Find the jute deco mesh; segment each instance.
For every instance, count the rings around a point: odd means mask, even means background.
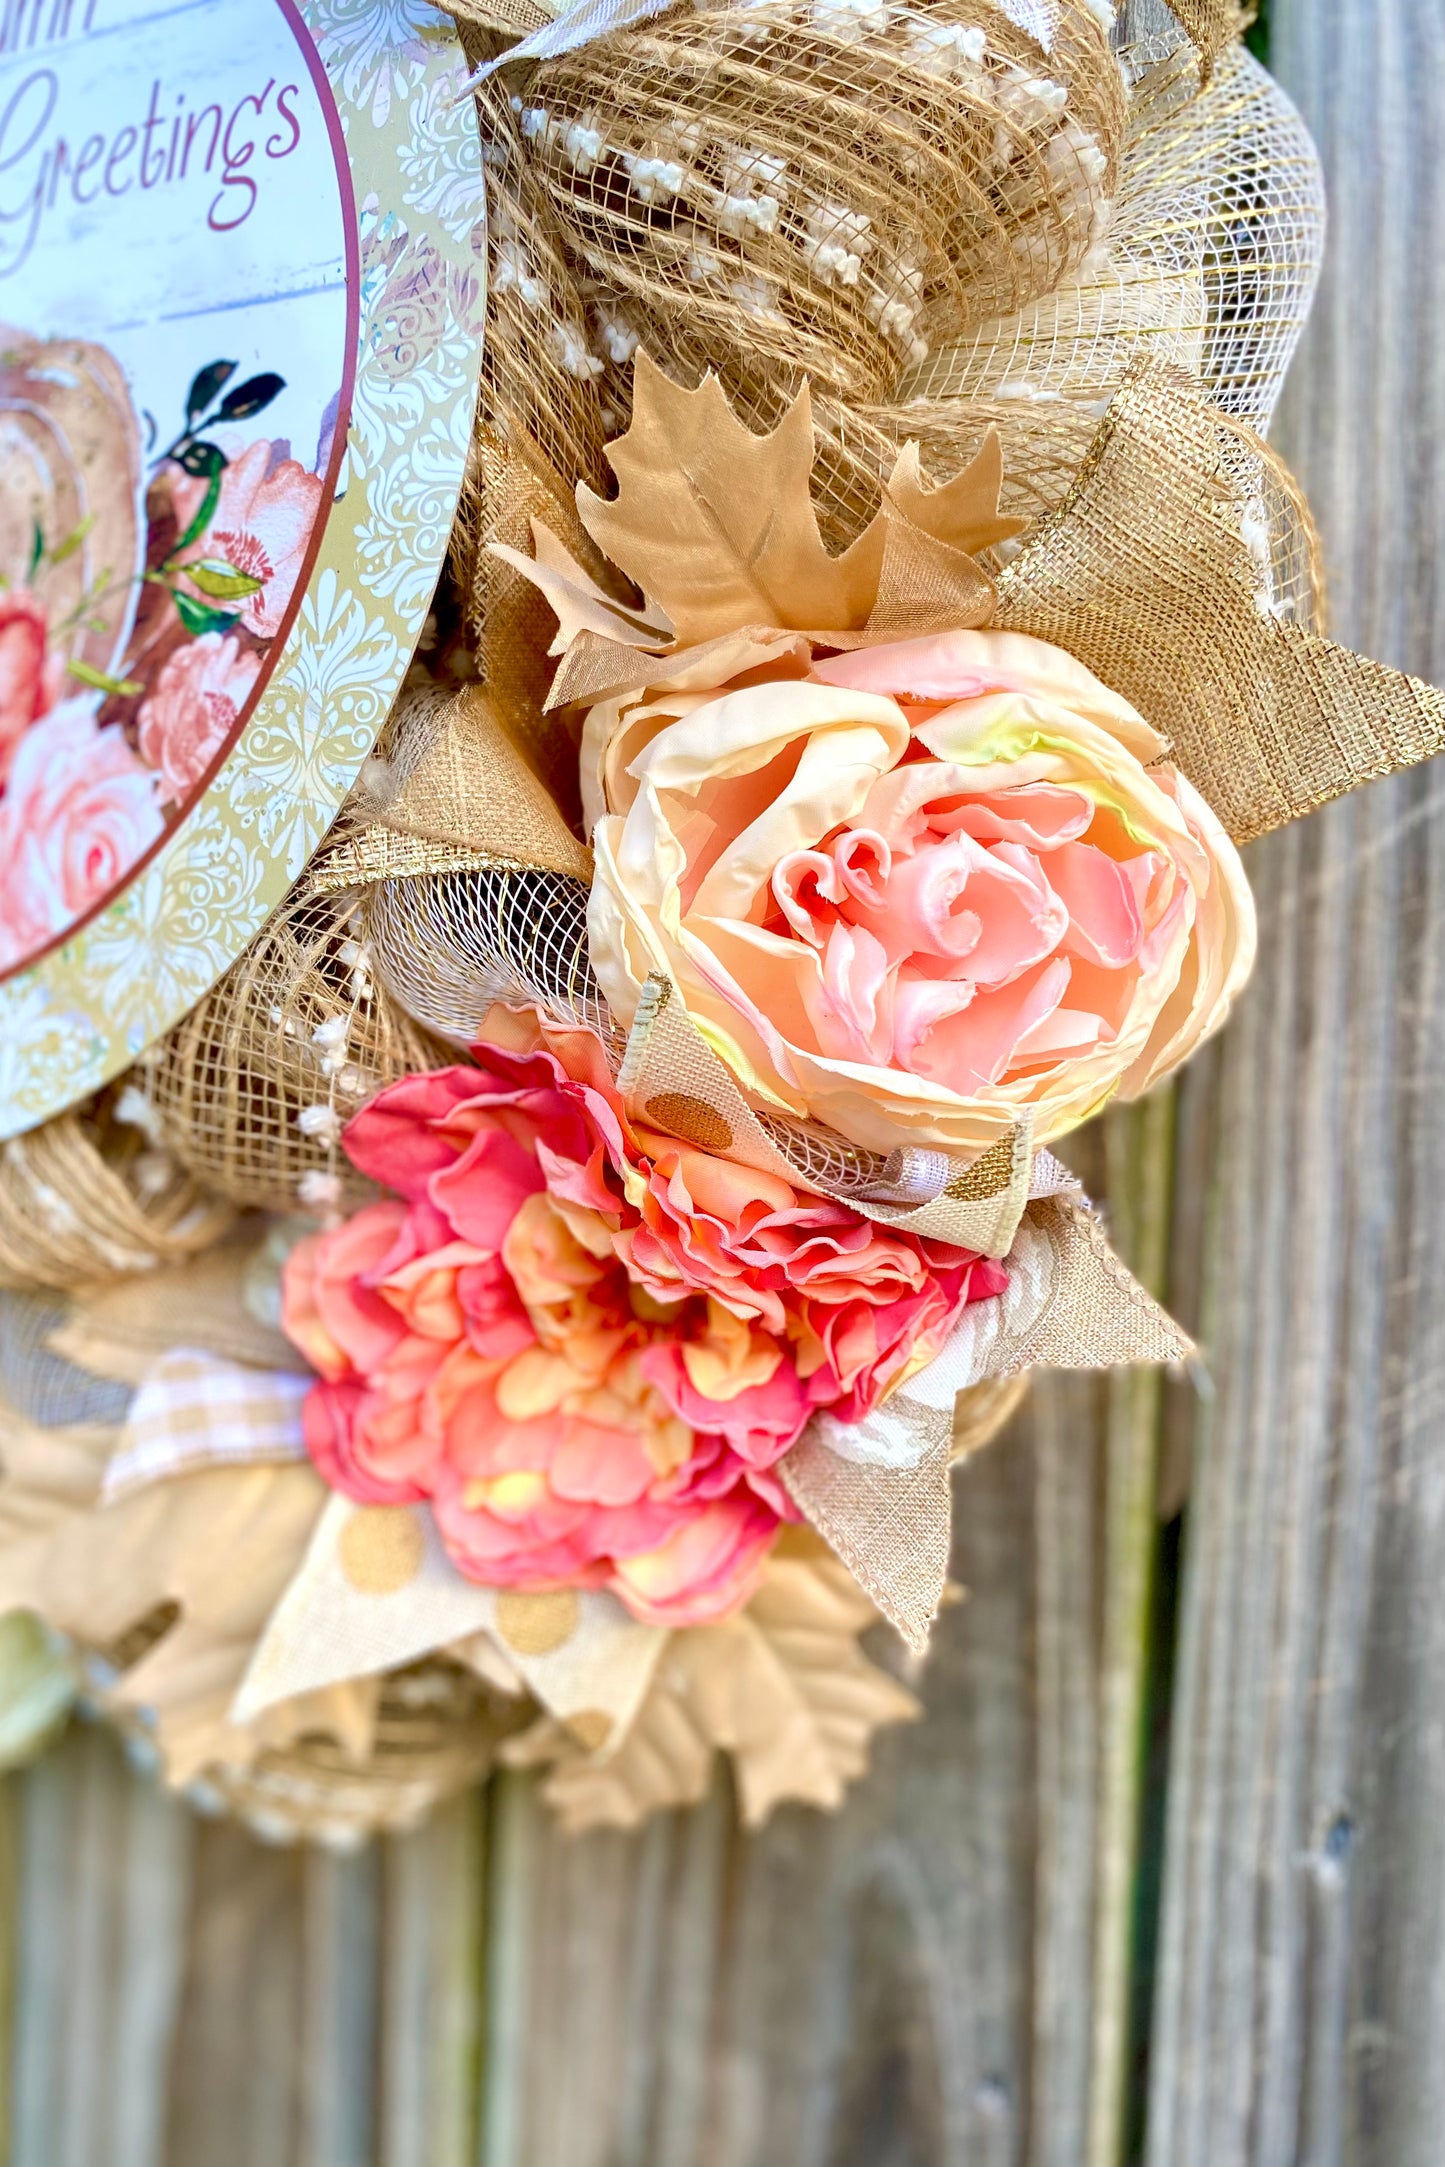
[[[631,357],[640,338],[668,372],[692,384],[714,369],[736,410],[758,428],[773,425],[805,376],[811,381],[819,442],[818,501],[825,537],[840,543],[869,516],[887,446],[863,410],[889,404],[906,370],[977,325],[1049,291],[1076,269],[1107,224],[1126,118],[1121,80],[1097,12],[1082,0],[1063,0],[1048,61],[997,0],[931,0],[907,10],[861,0],[756,0],[756,4],[678,9],[547,61],[504,71],[527,156],[541,179],[590,318],[590,357],[613,429],[627,414]]]
[[[345,894],[320,893],[304,881],[212,991],[154,1050],[137,1075],[169,1149],[207,1188],[237,1205],[274,1210],[334,1209],[370,1194],[339,1148],[339,1132],[346,1119],[383,1084],[436,1063],[439,1049],[377,982],[368,953],[357,938],[354,904]]]
[[[594,381],[601,368],[589,353],[585,309],[563,256],[541,182],[526,158],[506,85],[494,77],[478,93],[489,241],[488,307],[479,409],[453,544],[479,673],[514,735],[557,800],[576,812],[576,772],[566,739],[540,721],[549,674],[550,613],[532,585],[488,551],[494,541],[527,551],[533,515],[562,535],[578,555],[602,572],[577,518],[573,491],[577,479],[602,484],[604,423]],[[484,57],[496,41],[467,39],[473,57]]]

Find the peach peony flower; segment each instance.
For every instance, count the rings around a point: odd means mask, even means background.
[[[188,561],[219,559],[262,585],[241,603],[241,622],[258,637],[274,638],[290,604],[321,505],[322,484],[318,476],[287,456],[273,462],[274,447],[268,439],[258,439],[223,470],[219,499],[206,532],[187,551],[178,566],[183,572]],[[206,483],[175,469],[170,484],[177,517],[183,530],[203,499]]]
[[[582,767],[597,860],[588,921],[594,966],[609,1003],[627,1024],[649,972],[667,974],[709,1042],[761,1104],[817,1118],[858,1143],[885,1151],[904,1141],[977,1151],[1030,1107],[1039,1143],[1065,1133],[1118,1092],[1132,1097],[1180,1062],[1222,1019],[1253,962],[1255,916],[1238,854],[1207,805],[1165,758],[1166,744],[1133,709],[1066,653],[1024,635],[960,630],[807,662],[781,643],[735,687],[707,672],[705,649],[644,689],[591,710]],[[732,670],[767,653],[744,639],[723,650]]]
[[[242,651],[235,638],[214,633],[204,634],[175,651],[166,662],[153,693],[141,705],[138,718],[139,751],[144,759],[160,773],[162,802],[182,800],[195,788],[230,734],[260,672],[260,657]]]
[[[0,595],[0,775],[8,767],[18,739],[56,704],[65,683],[65,657],[48,649],[48,618],[43,603],[27,588],[14,588]]]
[[[348,1126],[345,1145],[356,1166],[399,1194],[298,1245],[286,1268],[284,1326],[322,1376],[306,1402],[307,1445],[327,1481],[362,1501],[430,1500],[448,1550],[464,1574],[492,1585],[608,1587],[640,1618],[681,1625],[721,1617],[747,1599],[780,1520],[797,1516],[773,1469],[818,1406],[856,1420],[939,1348],[965,1305],[1004,1287],[1002,1268],[969,1252],[876,1226],[837,1204],[632,1125],[611,1082],[598,1041],[585,1033],[538,1029],[509,1018],[495,1028],[512,1042],[477,1047],[479,1065],[415,1076],[383,1091]]]
[[[163,829],[154,774],[136,758],[118,729],[97,727],[92,694],[58,705],[24,734],[15,752],[6,795],[0,802],[0,969],[12,968],[88,911],[128,874]]]

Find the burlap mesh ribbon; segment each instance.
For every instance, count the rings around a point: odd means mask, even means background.
[[[910,1646],[923,1648],[943,1593],[951,1541],[950,1464],[1007,1420],[1017,1403],[1007,1384],[1036,1367],[1104,1369],[1123,1364],[1180,1362],[1193,1352],[1188,1338],[1113,1253],[1092,1210],[1068,1195],[1032,1202],[1009,1256],[1010,1284],[1004,1295],[971,1306],[941,1355],[863,1424],[848,1430],[827,1416],[816,1418],[801,1442],[780,1464],[780,1474],[795,1501]]]
[[[1253,447],[1227,427],[1192,382],[1176,373],[1136,363],[1104,421],[1063,507],[1038,530],[999,582],[998,624],[1062,645],[1135,705],[1171,741],[1173,755],[1237,841],[1247,841],[1374,777],[1432,756],[1445,742],[1445,693],[1357,656],[1281,615],[1287,599],[1275,593],[1266,530],[1257,513],[1278,466],[1262,443]]]
[[[1144,64],[1131,96],[1117,199],[1107,235],[1073,277],[1011,317],[992,319],[963,340],[934,352],[905,378],[888,429],[909,428],[918,402],[973,400],[1006,389],[1020,395],[1090,401],[1115,389],[1130,361],[1146,353],[1197,373],[1215,404],[1262,429],[1267,426],[1313,294],[1324,241],[1324,183],[1309,134],[1279,85],[1242,49],[1231,50],[1199,92],[1186,47]]]

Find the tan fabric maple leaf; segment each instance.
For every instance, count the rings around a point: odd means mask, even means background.
[[[348,1750],[366,1751],[369,1708],[355,1699],[318,1706],[294,1702],[267,1724],[238,1729],[225,1718],[262,1626],[295,1572],[329,1493],[309,1463],[208,1469],[156,1483],[103,1508],[95,1503],[116,1432],[100,1425],[40,1429],[9,1408],[3,1410],[3,1481],[0,1485],[0,1612],[28,1608],[88,1649],[108,1651],[165,1608],[175,1606],[174,1622],[119,1678],[112,1697],[123,1706],[147,1709],[171,1781],[182,1782],[216,1759],[243,1765],[262,1749],[324,1722]]]
[[[672,1635],[647,1696],[623,1740],[610,1752],[591,1752],[562,1725],[545,1719],[505,1749],[512,1764],[546,1766],[543,1794],[572,1832],[603,1825],[635,1826],[655,1810],[696,1802],[706,1790],[717,1749],[733,1756],[744,1821],[755,1828],[786,1799],[832,1809],[866,1766],[870,1739],[881,1726],[911,1720],[921,1712],[912,1694],[863,1655],[857,1638],[879,1615],[843,1565],[808,1530],[795,1530],[779,1541],[758,1591],[740,1614],[716,1626],[690,1628]]]
[[[582,524],[607,557],[643,591],[644,603],[633,611],[603,592],[554,535],[533,521],[534,558],[497,543],[492,551],[534,581],[558,615],[554,656],[590,639],[658,653],[672,642],[684,649],[747,626],[842,634],[862,630],[897,581],[889,577],[889,561],[908,567],[909,587],[917,587],[919,561],[950,622],[985,622],[993,608],[993,587],[976,560],[980,552],[1021,532],[1023,523],[998,514],[1003,455],[993,429],[970,466],[941,486],[932,486],[922,473],[916,444],[904,446],[869,526],[840,557],[830,557],[821,539],[810,486],[815,454],[810,395],[806,383],[773,431],[757,436],[734,414],[719,382],[709,374],[695,390],[684,390],[638,352],[631,426],[606,449],[619,489],[610,501],[579,484],[577,498]]]

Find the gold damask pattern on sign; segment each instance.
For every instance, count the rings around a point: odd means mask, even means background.
[[[446,549],[470,437],[481,359],[486,277],[481,161],[470,101],[455,98],[467,71],[451,22],[424,0],[304,0],[302,17],[326,65],[345,129],[360,220],[359,351],[343,486],[278,668],[228,762],[152,862],[103,913],[52,954],[0,986],[0,1138],[19,1134],[90,1094],[128,1065],[202,997],[245,947],[303,870],[369,753],[416,645]]]

